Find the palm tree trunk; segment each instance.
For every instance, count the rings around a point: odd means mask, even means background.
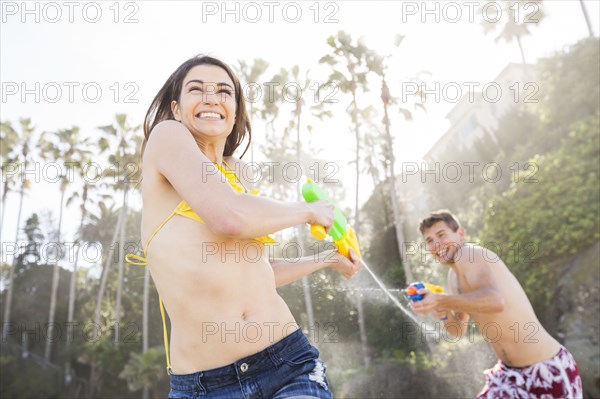
[[[402,218],[401,220],[396,188],[396,184],[393,165],[391,168],[390,185],[391,186],[390,193],[393,211],[394,224],[399,252],[399,253],[407,282],[413,282],[414,280],[410,267],[410,265],[405,253],[405,240],[404,236]]]
[[[360,294],[356,296],[357,321],[359,328],[359,332],[361,343],[361,348],[363,355],[363,363],[364,367],[370,367],[371,361],[371,357],[369,349],[367,333],[366,332],[366,325],[364,315],[363,296]],[[370,173],[373,180],[373,185],[376,189],[379,185],[380,181],[374,173]],[[383,204],[385,207],[385,200]],[[384,210],[384,214],[386,214],[385,209]]]
[[[114,246],[116,242],[118,233],[120,232],[122,222],[123,224],[122,211],[121,213],[114,231],[109,250],[103,270],[97,299],[97,303],[95,313],[95,327],[100,329],[100,318],[103,298],[111,263],[114,252]],[[89,388],[89,397],[93,398],[99,381],[99,370],[98,372],[99,365],[97,360],[94,356],[91,361],[90,379]]]
[[[352,119],[354,127],[356,144],[355,158],[356,166],[356,177],[355,181],[356,185],[355,192],[355,218],[354,223],[356,235],[360,237],[359,231],[360,227],[359,214],[359,180],[360,174],[359,155],[360,141],[358,119],[358,112],[356,98],[356,91],[352,89],[353,106],[352,115]]]
[[[74,261],[73,270],[71,276],[69,289],[67,326],[71,327],[74,319],[74,308],[76,297],[76,286],[77,278],[78,260],[82,243],[78,243]],[[71,363],[70,358],[67,358],[65,369],[65,383],[68,384],[72,381],[71,376]],[[79,234],[82,230],[86,213],[84,210],[81,216],[79,228],[77,229]],[[66,351],[68,355],[71,342],[70,338],[73,334],[68,334],[66,342]],[[81,207],[85,210],[85,204]]]
[[[307,276],[303,276],[302,279],[303,295],[304,295],[307,314],[307,318],[308,328],[311,333],[314,333],[314,314],[311,294],[308,280]]]
[[[122,293],[123,273],[123,263],[124,257],[122,252],[125,248],[125,237],[127,210],[127,201],[128,187],[125,185],[123,196],[123,204],[121,210],[121,216],[123,221],[120,227],[119,252],[118,274],[116,298],[115,317],[115,346],[119,346],[119,339],[121,312]]]
[[[390,123],[388,113],[388,107],[386,102],[384,100],[384,121],[387,145],[389,153],[388,157],[390,166],[390,194],[392,205],[394,226],[397,240],[398,249],[407,282],[412,282],[414,280],[407,257],[405,253],[405,241],[401,217],[396,189],[395,172],[395,166],[394,168],[395,159],[393,149],[393,142],[390,130]],[[387,89],[387,85],[384,78],[382,82],[382,91]]]
[[[76,287],[78,263],[78,259],[80,252],[81,247],[81,243],[78,243],[74,261],[73,270],[71,276],[69,291],[68,310],[68,322],[72,322],[74,318],[74,305],[76,298]],[[84,220],[84,216],[82,215],[78,232],[82,230]]]
[[[312,302],[312,298],[310,289],[308,277],[303,275],[302,280],[303,293],[305,300],[305,304],[307,313],[308,331],[314,334],[314,328],[315,324],[314,319],[314,311]],[[298,110],[297,115],[297,120],[296,122],[297,126],[296,157],[296,161],[300,166],[301,160],[301,143],[300,139],[301,119],[301,110]],[[301,201],[301,193],[300,180],[297,183],[297,201]],[[300,237],[300,230],[298,227],[296,235]],[[297,104],[298,108],[301,105]]]
[[[3,342],[6,342],[10,320],[10,313],[11,309],[14,284],[14,271],[16,267],[18,258],[15,252],[9,272],[8,290],[7,291],[4,312],[3,329],[2,336]],[[25,182],[23,181],[20,188],[19,197],[20,195],[16,226],[15,241],[15,245],[18,245],[18,235],[20,222],[22,213],[22,209],[24,194]],[[23,170],[26,170],[26,162],[24,162]]]
[[[6,201],[8,190],[9,185],[9,181],[8,178],[6,178],[3,189],[2,198],[2,211],[0,217],[0,231],[2,231],[3,224],[6,206]]]
[[[358,237],[360,237],[359,196],[360,161],[360,135],[358,121],[358,109],[356,99],[356,91],[352,90],[353,105],[352,118],[354,127],[356,144],[355,149],[356,174],[355,203],[355,216],[354,220],[355,232]],[[362,300],[359,294],[358,298],[357,307],[359,330],[363,355],[363,360],[365,367],[369,367],[371,362],[368,346],[368,338],[366,334],[366,328]]]
[[[48,323],[48,330],[44,356],[46,361],[50,361],[53,339],[54,323],[56,309],[57,293],[60,275],[60,267],[57,259],[55,262],[53,269],[52,283]],[[57,238],[59,250],[60,252],[62,247],[61,242],[61,230],[65,190],[64,187],[61,191],[61,194],[59,216]]]
[[[99,328],[100,324],[100,317],[103,298],[106,287],[107,279],[111,264],[112,264],[112,259],[114,252],[114,244],[116,243],[117,237],[121,227],[120,227],[123,221],[121,215],[120,215],[111,241],[111,245],[106,259],[105,264],[102,275],[97,299],[97,303],[95,313],[95,318],[96,328]]]
[[[520,36],[517,35],[516,38],[517,38],[517,42],[519,46],[520,51],[522,59],[522,63],[525,64],[526,64],[526,61],[524,52]]]
[[[580,2],[581,9],[585,19],[589,34],[589,37],[593,37],[594,35],[593,31],[589,17],[586,7],[583,1],[584,0],[579,0]]]

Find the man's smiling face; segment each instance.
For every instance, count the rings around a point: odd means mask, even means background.
[[[444,264],[450,264],[455,262],[455,258],[461,247],[464,243],[464,229],[460,226],[455,232],[443,221],[439,221],[423,231],[423,237],[425,241],[427,251],[431,253],[436,260]]]

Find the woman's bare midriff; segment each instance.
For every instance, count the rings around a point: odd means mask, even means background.
[[[288,307],[276,291],[274,274],[269,261],[269,250],[261,243],[254,240],[237,240],[215,235],[206,225],[180,216],[174,216],[153,239],[148,249],[147,256],[152,278],[163,301],[171,323],[170,340],[170,356],[173,373],[184,374],[220,367],[262,350],[295,331],[298,327]],[[142,222],[143,238],[147,239],[157,221],[150,217]]]

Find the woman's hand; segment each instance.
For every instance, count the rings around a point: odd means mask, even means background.
[[[338,252],[337,251],[332,254],[331,258],[328,262],[328,266],[336,270],[346,278],[351,278],[355,274],[363,267],[360,258],[356,254],[352,248],[350,248],[349,251],[350,260]]]
[[[308,223],[312,225],[319,225],[324,227],[328,233],[334,221],[334,211],[335,207],[327,201],[323,200],[319,200],[309,203],[305,204],[309,207],[310,213]]]

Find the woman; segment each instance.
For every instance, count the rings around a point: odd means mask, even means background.
[[[308,341],[296,323],[288,307],[276,291],[276,287],[289,283],[320,269],[331,266],[348,278],[360,269],[359,259],[352,253],[352,262],[336,252],[320,259],[309,257],[290,263],[280,260],[270,261],[263,244],[272,242],[269,233],[304,223],[323,225],[328,229],[333,221],[333,207],[322,200],[311,203],[287,203],[256,196],[251,183],[232,171],[243,169],[243,162],[232,155],[250,129],[240,83],[228,65],[212,57],[197,56],[183,63],[168,79],[151,104],[144,122],[142,239],[146,244],[141,264],[147,264],[157,288],[171,321],[171,343],[169,356],[166,333],[167,364],[171,385],[170,398],[208,397],[213,398],[330,398],[324,365],[318,358],[319,352]]]

